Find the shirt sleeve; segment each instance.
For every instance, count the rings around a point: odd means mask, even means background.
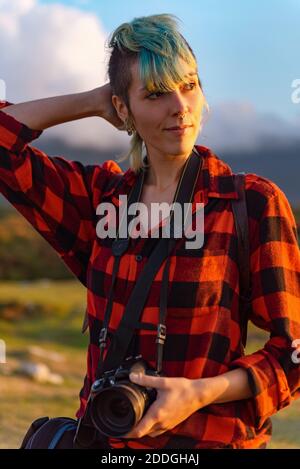
[[[247,372],[253,397],[248,400],[249,410],[256,427],[260,428],[267,418],[288,405],[300,395],[300,354],[295,348],[300,338],[300,254],[297,236],[297,229],[295,219],[286,196],[276,184],[272,183],[275,192],[267,200],[260,222],[250,242],[250,261],[252,288],[252,298],[250,310],[250,320],[257,326],[270,332],[270,338],[265,344],[263,348],[250,355],[243,356],[231,363],[231,368],[244,368]]]
[[[84,165],[78,161],[70,161],[60,156],[49,156],[42,151],[27,144],[41,135],[42,130],[33,130],[1,110],[12,103],[5,101],[0,101],[0,193],[20,212],[54,249],[77,278],[86,286],[86,271],[96,233],[96,209],[107,186],[112,187],[112,182],[117,174],[122,172],[120,167],[113,160],[109,160],[100,165]]]

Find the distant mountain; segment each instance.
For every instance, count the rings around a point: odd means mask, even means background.
[[[210,147],[216,154],[220,158],[226,162],[231,167],[234,172],[243,171],[247,173],[255,173],[271,180],[277,184],[284,192],[292,205],[295,206],[300,206],[300,136],[299,141],[295,140],[291,143],[284,143],[277,140],[276,145],[272,140],[267,140],[262,144],[260,149],[251,150],[215,151],[213,146]],[[123,148],[112,148],[111,151],[95,150],[85,147],[73,147],[58,139],[45,139],[40,138],[38,142],[34,142],[34,145],[50,155],[62,156],[68,159],[81,161],[85,164],[100,164],[109,159],[113,160],[122,155],[127,150]],[[121,169],[125,170],[129,167],[127,163],[120,163]],[[1,195],[0,203],[7,203]]]
[[[300,138],[299,142],[287,143],[275,146],[268,142],[259,150],[236,152],[224,152],[222,155],[216,154],[221,158],[228,163],[234,172],[243,171],[247,173],[255,173],[271,180],[277,184],[283,191],[292,205],[295,206],[300,206]]]

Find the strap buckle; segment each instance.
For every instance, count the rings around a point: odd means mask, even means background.
[[[106,341],[107,337],[108,329],[104,327],[104,328],[101,329],[99,337],[99,344],[100,348],[105,348],[106,346]]]
[[[166,327],[165,325],[160,323],[157,328],[157,334],[156,343],[163,344],[164,344],[166,337]]]

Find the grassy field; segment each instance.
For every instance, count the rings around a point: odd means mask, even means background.
[[[78,394],[82,384],[85,372],[86,352],[88,337],[80,333],[83,314],[85,307],[85,290],[78,281],[43,282],[25,283],[4,282],[0,284],[0,303],[4,303],[10,300],[18,300],[22,303],[34,302],[41,305],[46,304],[48,313],[42,316],[29,319],[9,320],[0,320],[0,338],[6,342],[7,352],[7,364],[0,364],[0,448],[17,448],[20,444],[22,437],[32,420],[41,416],[69,416],[74,418],[79,403]],[[296,401],[292,405],[276,414],[272,419],[274,428],[273,439],[268,448],[300,448],[300,401]],[[16,373],[20,360],[28,358],[28,351],[31,346],[37,346],[49,352],[49,359],[38,359],[50,367],[52,372],[58,373],[64,377],[64,384],[60,386],[36,383]],[[265,333],[253,327],[249,327],[250,338],[247,349],[247,353],[251,353],[261,347],[266,337]],[[53,361],[50,357],[50,352],[59,352],[62,361]]]

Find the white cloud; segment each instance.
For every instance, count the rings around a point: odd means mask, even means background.
[[[67,7],[61,4],[42,5],[35,0],[0,0],[0,53],[1,61],[0,78],[5,80],[6,86],[7,100],[14,102],[21,102],[53,96],[86,91],[102,85],[107,82],[106,67],[108,59],[105,44],[108,35],[96,16],[82,11],[73,7]],[[98,148],[110,148],[112,140],[116,145],[126,145],[128,138],[126,133],[119,131],[102,119],[94,117],[64,124],[47,129],[44,134],[48,137],[53,136],[62,138],[70,143],[85,145]]]
[[[247,150],[256,150],[266,143],[283,143],[299,140],[300,136],[299,130],[300,126],[300,112],[294,116],[294,120],[288,121],[272,113],[265,113],[259,112],[251,103],[247,102],[227,101],[228,102],[218,103],[210,106],[210,114],[205,116],[205,121],[202,132],[198,139],[199,143],[217,150],[235,151],[236,149]]]

